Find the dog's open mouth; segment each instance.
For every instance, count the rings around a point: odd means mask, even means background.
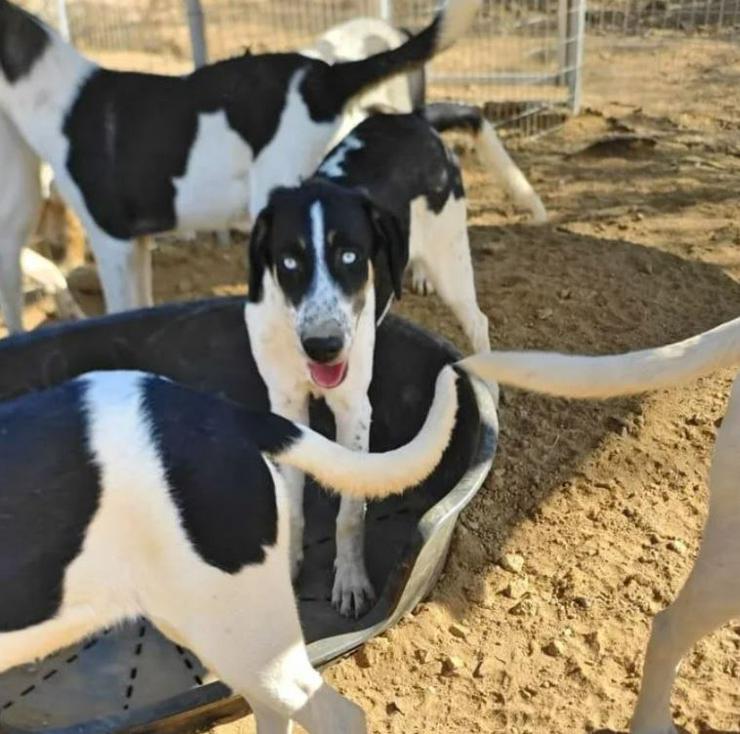
[[[328,389],[337,387],[343,382],[346,376],[348,364],[345,360],[334,364],[326,364],[314,362],[309,362],[309,369],[314,383],[323,388]]]

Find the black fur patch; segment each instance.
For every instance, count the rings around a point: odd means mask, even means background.
[[[8,82],[12,84],[28,74],[47,47],[50,39],[47,31],[35,18],[18,7],[6,0],[0,0],[0,67]]]
[[[174,229],[176,225],[174,178],[184,175],[198,128],[198,115],[224,111],[230,127],[251,147],[255,158],[274,136],[283,110],[290,80],[298,70],[316,63],[297,54],[271,54],[236,58],[204,67],[184,78],[104,70],[95,71],[84,85],[64,124],[64,133],[70,141],[67,168],[82,192],[86,204],[96,223],[109,235],[121,239]]]
[[[483,120],[483,114],[481,108],[476,106],[457,103],[431,103],[422,110],[423,115],[429,124],[439,132],[455,129],[460,130],[466,130],[477,134],[481,128]]]
[[[274,483],[260,450],[276,452],[298,438],[301,432],[288,421],[272,414],[251,412],[237,405],[159,378],[151,377],[144,382],[144,403],[167,475],[171,494],[179,510],[184,527],[194,548],[205,562],[227,573],[236,574],[245,566],[264,562],[266,548],[274,545],[277,539],[277,513]]]
[[[31,394],[0,404],[0,560],[0,633],[18,630],[49,620],[57,613],[62,602],[64,577],[67,567],[80,553],[85,533],[99,506],[100,494],[99,472],[87,447],[87,428],[83,404],[84,384],[74,381],[53,389]]]
[[[331,181],[343,187],[362,190],[379,208],[396,216],[407,248],[410,231],[410,204],[417,198],[424,197],[430,210],[438,214],[451,196],[458,200],[465,195],[460,168],[454,156],[435,131],[420,114],[372,115],[351,131],[347,137],[360,142],[362,147],[353,146],[345,152],[341,166],[342,173],[337,176],[320,167],[317,176]],[[383,312],[394,289],[386,276],[393,268],[380,268],[376,276],[376,305],[379,314]],[[344,140],[325,156],[324,162],[331,160],[343,144]],[[407,258],[401,258],[401,273],[407,262]]]

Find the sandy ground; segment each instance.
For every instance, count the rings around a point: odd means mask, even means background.
[[[691,386],[646,397],[598,403],[567,402],[507,390],[502,408],[500,450],[493,473],[461,519],[445,574],[431,598],[388,634],[368,645],[362,661],[353,655],[327,670],[327,679],[367,710],[372,732],[528,733],[621,732],[626,728],[636,695],[650,619],[675,596],[696,552],[706,508],[706,468],[732,374],[720,373]],[[737,104],[740,64],[737,45],[700,38],[679,42],[653,35],[618,47],[599,38],[591,42],[584,114],[553,135],[523,144],[513,151],[552,212],[552,224],[538,229],[524,225],[475,166],[466,164],[472,244],[480,302],[490,318],[493,344],[498,347],[534,347],[602,353],[648,346],[689,336],[740,314],[740,117]],[[673,696],[677,721],[689,734],[740,732],[740,622],[700,642],[685,661]],[[158,301],[244,291],[244,241],[225,247],[203,239],[197,243],[161,244],[154,257]],[[436,299],[407,294],[397,310],[467,347],[453,318]],[[518,574],[500,567],[502,554],[518,554],[523,562]],[[99,309],[99,296],[77,291],[88,310]],[[228,727],[231,732],[250,733],[252,724],[247,720]],[[44,304],[28,315],[34,322],[44,318]],[[94,291],[87,277],[76,279],[80,289]],[[603,143],[614,133],[624,136],[618,143]]]

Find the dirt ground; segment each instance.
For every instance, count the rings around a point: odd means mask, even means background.
[[[446,572],[430,599],[388,634],[368,644],[362,662],[354,655],[328,669],[327,679],[368,711],[371,732],[529,733],[624,732],[634,703],[651,617],[672,600],[694,558],[706,509],[706,468],[732,374],[726,371],[689,387],[638,398],[595,403],[561,401],[507,390],[501,410],[500,448],[493,473],[460,521]],[[552,214],[552,224],[537,228],[521,224],[495,187],[466,159],[472,244],[479,298],[490,319],[493,346],[605,353],[660,344],[706,329],[740,314],[740,112],[740,55],[736,44],[699,38],[682,41],[653,36],[618,46],[598,38],[589,46],[585,112],[557,132],[513,149]],[[677,722],[691,734],[740,732],[740,620],[699,643],[684,662],[673,697]],[[197,244],[160,244],[155,254],[155,286],[158,301],[244,291],[244,240],[227,247],[202,239]],[[436,299],[406,294],[397,311],[467,347],[454,319]],[[524,566],[517,574],[500,566],[502,554],[520,555]],[[98,296],[79,293],[87,309],[99,308]],[[230,731],[251,732],[251,722],[233,724]],[[442,672],[449,657],[457,668],[450,676]],[[618,133],[619,142],[603,142]]]

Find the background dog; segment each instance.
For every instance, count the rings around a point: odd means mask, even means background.
[[[315,476],[329,489],[346,491],[357,497],[380,496],[403,491],[423,480],[436,467],[451,437],[458,405],[457,374],[447,366],[438,375],[434,400],[421,430],[410,443],[384,454],[352,453],[308,429],[267,413],[258,413],[155,376],[137,372],[98,372],[0,404],[0,463],[4,470],[0,499],[0,581],[0,671],[37,659],[99,630],[144,614],[174,641],[193,650],[230,688],[244,696],[254,710],[259,734],[288,734],[293,718],[313,734],[360,734],[366,731],[363,712],[325,684],[308,660],[289,576],[287,498],[279,464],[294,466]]]
[[[3,172],[12,185],[4,188],[0,227],[0,283],[6,320],[11,330],[21,329],[18,257],[36,221],[38,201],[38,157],[53,167],[57,188],[82,220],[98,263],[109,312],[151,304],[151,261],[145,235],[171,230],[215,230],[260,211],[273,187],[294,184],[314,170],[342,120],[344,106],[356,95],[390,77],[420,65],[454,43],[471,24],[481,0],[451,0],[429,26],[397,48],[360,61],[333,65],[295,53],[243,56],[207,66],[183,78],[106,70],[85,58],[51,29],[7,0],[0,0],[0,158],[13,164]],[[23,150],[22,156],[10,156],[13,149]]]
[[[717,437],[710,475],[710,506],[701,546],[692,571],[672,605],[656,616],[646,654],[642,684],[631,728],[632,734],[675,734],[670,707],[671,692],[677,667],[683,657],[699,639],[740,614],[740,377],[736,377],[725,416]],[[557,396],[577,398],[604,398],[664,388],[699,378],[717,369],[740,366],[740,322],[740,317],[692,338],[667,346],[615,356],[589,357],[540,352],[494,352],[472,356],[458,363],[461,367],[482,378]]]

